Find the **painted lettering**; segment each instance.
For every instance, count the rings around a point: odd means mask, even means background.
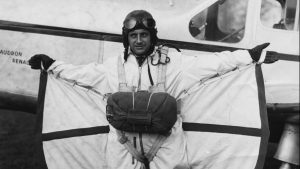
[[[12,57],[12,62],[18,64],[28,64],[26,60],[19,59],[13,58]]]
[[[14,51],[1,49],[0,52],[1,55],[16,56],[21,57],[22,56],[22,52],[18,51]]]

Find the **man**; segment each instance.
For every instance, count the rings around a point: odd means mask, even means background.
[[[148,93],[160,93],[155,91],[164,91],[169,94],[173,98],[179,98],[183,91],[202,80],[221,75],[238,67],[245,66],[253,62],[257,62],[263,49],[269,45],[265,44],[256,47],[250,50],[240,50],[233,52],[228,51],[201,56],[193,57],[185,56],[181,53],[176,51],[165,52],[166,48],[156,49],[156,44],[158,39],[155,20],[149,12],[142,10],[136,10],[129,13],[124,20],[122,29],[123,43],[125,49],[122,57],[112,57],[108,59],[102,64],[92,64],[80,66],[76,66],[56,61],[45,55],[36,55],[31,58],[29,62],[33,69],[40,69],[42,64],[45,70],[63,79],[75,81],[75,83],[84,86],[88,86],[102,93],[114,93],[123,92],[140,94],[139,91],[148,91]],[[186,142],[182,127],[182,116],[175,114],[175,121],[171,122],[171,127],[170,132],[158,131],[157,133],[150,131],[139,129],[126,130],[121,128],[116,128],[115,124],[109,120],[111,123],[106,152],[106,157],[107,167],[111,169],[120,168],[131,168],[138,169],[142,168],[161,169],[169,169],[173,168],[190,169],[186,152]],[[149,119],[142,117],[138,117],[138,111],[131,114],[129,109],[127,116],[134,116],[129,119],[135,122],[139,120],[138,126],[152,127],[152,123],[148,126],[141,121]],[[132,98],[124,97],[119,102],[126,102]],[[108,104],[114,105],[112,97],[108,98]],[[147,98],[149,107],[153,106],[151,100]],[[108,119],[113,115],[108,110]],[[119,104],[115,107],[122,109]],[[170,107],[175,106],[171,102]],[[160,81],[163,85],[159,87]],[[162,106],[162,109],[169,109]],[[165,79],[159,79],[165,76]],[[169,110],[174,112],[173,108]]]

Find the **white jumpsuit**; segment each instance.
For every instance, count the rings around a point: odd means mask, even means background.
[[[250,64],[252,60],[247,50],[239,50],[232,52],[226,51],[218,53],[205,54],[197,56],[186,56],[179,52],[170,50],[168,56],[171,61],[167,64],[166,81],[166,90],[169,94],[178,99],[182,92],[201,80],[212,77],[218,74],[223,74],[236,68]],[[48,70],[55,74],[63,78],[71,80],[75,80],[79,83],[85,84],[94,88],[103,93],[112,93],[117,92],[119,83],[118,78],[118,57],[113,57],[107,59],[103,64],[93,63],[87,65],[77,66],[64,63],[60,61],[55,61]],[[180,115],[172,130],[171,134],[165,141],[150,164],[150,169],[188,169],[189,167],[186,151],[186,140],[182,128],[182,119]],[[110,132],[107,137],[108,137],[106,152],[106,164],[108,169],[141,169],[141,163],[133,159],[132,156],[123,145],[119,143],[117,134],[114,128],[110,125]],[[123,61],[126,77],[127,84],[130,86],[135,86],[142,90],[147,90],[151,85],[148,73],[148,63],[154,83],[156,83],[157,75],[157,66],[153,66],[150,62],[150,57],[139,67],[134,55],[130,54],[127,61]],[[127,134],[131,140],[134,136],[138,143],[141,138],[145,152],[147,152],[155,140],[157,136],[156,134],[143,134],[141,137],[137,134]],[[137,144],[137,149],[140,149],[139,144]],[[154,63],[158,58],[154,57]]]

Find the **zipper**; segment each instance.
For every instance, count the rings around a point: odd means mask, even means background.
[[[137,89],[136,87],[135,91],[139,91],[141,88],[141,79],[142,67],[144,63],[140,66],[138,61],[136,57],[135,59],[138,66],[139,76]]]
[[[140,91],[141,89],[141,78],[142,68],[143,67],[139,66],[139,75],[138,86],[137,91]]]

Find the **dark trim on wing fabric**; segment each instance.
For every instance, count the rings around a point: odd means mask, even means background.
[[[96,126],[98,127],[82,128],[78,129],[74,129],[62,131],[53,132],[49,133],[43,133],[42,135],[42,139],[43,141],[47,141],[59,139],[71,138],[72,137],[86,136],[91,135],[102,134],[109,133],[110,129],[109,130],[109,126]]]
[[[267,153],[268,142],[270,133],[269,128],[269,126],[267,114],[267,109],[265,93],[265,89],[263,75],[262,71],[261,66],[260,64],[257,64],[255,68],[256,79],[258,91],[258,95],[259,105],[260,111],[261,125],[262,136],[260,142],[260,146],[258,158],[255,168],[256,169],[263,169],[266,155]]]
[[[222,125],[210,124],[192,123],[183,122],[182,126],[184,131],[190,131],[203,132],[222,133],[230,134],[245,135],[250,136],[261,137],[262,134],[261,129],[256,128],[252,128],[235,126],[230,126]]]
[[[43,149],[42,136],[43,117],[44,105],[47,82],[47,79],[48,75],[46,71],[42,71],[41,70],[39,87],[37,103],[36,116],[35,132],[36,138],[35,138],[37,146],[36,147],[36,152],[34,155],[36,159],[40,159],[41,165],[42,165],[42,169],[46,169],[48,168],[46,162]]]
[[[57,27],[32,24],[17,22],[8,21],[0,20],[0,29],[12,31],[18,31],[23,32],[43,34],[59,36],[68,37],[87,39],[96,40],[101,40],[122,43],[122,37],[120,34],[116,34],[101,32],[91,31],[76,29]],[[224,50],[232,51],[236,50],[241,48],[238,48],[221,46],[196,43],[180,41],[161,39],[158,40],[158,45],[166,43],[171,44],[181,49],[194,50],[198,51],[217,52],[226,51]],[[278,53],[278,60],[299,61],[299,55],[290,55],[282,53]],[[269,53],[267,51],[267,58]]]

